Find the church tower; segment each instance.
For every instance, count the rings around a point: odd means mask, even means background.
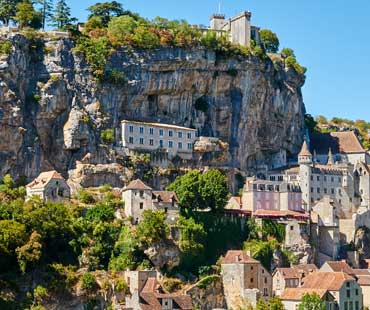
[[[310,210],[313,204],[311,190],[311,179],[313,163],[313,157],[308,147],[306,140],[303,143],[300,153],[298,154],[299,172],[299,181],[302,193],[302,199],[304,203],[308,208],[306,209]]]
[[[299,165],[310,165],[314,162],[312,160],[313,158],[311,153],[309,150],[306,140],[304,140],[300,153],[298,155],[298,161]]]

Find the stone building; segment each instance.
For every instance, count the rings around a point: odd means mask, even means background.
[[[370,270],[368,269],[353,269],[354,274],[357,279],[357,284],[361,287],[363,296],[363,304],[364,308],[366,307],[370,307]]]
[[[156,271],[128,271],[124,273],[125,280],[128,285],[130,293],[127,295],[125,309],[140,310],[192,310],[193,308],[190,296],[177,294],[171,294],[164,290],[157,279],[158,275]]]
[[[132,218],[133,223],[140,223],[144,210],[151,210],[155,211],[162,210],[167,214],[167,222],[170,224],[175,224],[179,216],[179,212],[178,199],[175,192],[169,191],[156,191],[144,183],[139,179],[133,181],[123,189],[122,198],[125,204],[125,215]]]
[[[124,150],[128,155],[136,151],[140,151],[153,152],[158,151],[167,153],[170,159],[176,156],[178,156],[183,159],[192,159],[193,147],[196,137],[196,129],[161,123],[152,123],[124,120],[121,122],[122,130],[122,146]]]
[[[39,176],[26,186],[26,190],[27,200],[34,196],[39,196],[42,200],[47,201],[53,201],[58,202],[63,201],[70,198],[70,188],[65,180],[58,172],[54,171],[50,171],[46,172],[42,172]]]
[[[260,262],[252,258],[243,251],[239,251],[229,250],[221,263],[221,271],[226,299],[228,308],[236,308],[242,304],[248,302],[255,306],[258,299],[261,298],[267,299],[272,296],[272,278],[269,272],[262,266]]]
[[[222,35],[225,34],[229,35],[230,42],[244,46],[251,46],[251,40],[253,40],[257,43],[260,43],[259,34],[260,28],[251,25],[251,12],[246,11],[239,14],[227,20],[225,19],[225,15],[219,14],[215,14],[211,16],[210,21],[210,29]]]
[[[325,310],[332,310],[336,309],[336,303],[334,297],[327,289],[309,288],[288,288],[283,291],[280,298],[283,304],[285,310],[298,310],[303,298],[305,294],[315,294],[319,296],[320,300],[324,301],[326,304]]]
[[[344,272],[347,274],[351,276],[355,276],[355,273],[353,269],[348,265],[346,261],[327,261],[321,266],[320,271],[331,272]]]
[[[309,274],[318,270],[315,264],[302,264],[300,265],[295,265],[288,268],[276,268],[272,274],[273,280],[273,293],[279,297],[286,288],[295,288],[301,286],[303,278]]]
[[[340,309],[349,309],[358,310],[362,309],[363,303],[363,299],[362,290],[356,281],[356,279],[344,272],[327,272],[319,271],[310,274],[303,279],[303,283],[302,288],[311,289],[325,289],[329,291],[333,296],[335,301]]]

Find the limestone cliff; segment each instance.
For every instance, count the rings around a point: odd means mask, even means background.
[[[128,83],[114,84],[106,82],[99,83],[95,82],[83,57],[74,53],[72,40],[65,38],[44,39],[41,44],[36,40],[29,40],[21,35],[8,35],[14,46],[9,56],[0,56],[0,175],[10,172],[16,176],[34,177],[42,170],[53,168],[65,174],[88,154],[90,164],[104,164],[116,162],[117,156],[112,150],[119,146],[120,136],[120,121],[125,118],[166,122],[198,128],[199,134],[218,137],[229,146],[228,162],[219,164],[243,169],[270,159],[271,155],[282,149],[290,153],[298,151],[302,139],[305,109],[302,98],[301,90],[304,80],[291,69],[276,66],[269,60],[261,60],[257,57],[241,58],[225,58],[202,48],[187,49],[173,48],[161,48],[153,50],[122,50],[112,54],[106,70],[119,70],[128,78]],[[115,129],[116,144],[108,147],[100,142],[100,131],[108,128]],[[205,106],[204,112],[194,108],[199,98]]]

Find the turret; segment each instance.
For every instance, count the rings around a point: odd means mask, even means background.
[[[309,150],[306,140],[304,140],[300,153],[298,155],[298,161],[299,165],[310,165],[313,163],[312,160],[312,155],[310,151]]]
[[[328,157],[327,165],[334,165],[335,161],[334,160],[334,156],[333,156],[331,148],[329,148]]]
[[[219,14],[213,14],[210,19],[210,29],[215,30],[222,30],[222,28],[225,23],[225,15]]]

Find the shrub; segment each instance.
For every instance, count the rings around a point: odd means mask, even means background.
[[[281,52],[281,54],[283,58],[287,58],[287,57],[291,56],[295,57],[294,51],[292,49],[288,48],[283,48]]]
[[[208,109],[208,103],[205,97],[203,96],[201,97],[197,99],[196,99],[194,107],[196,108],[194,109],[201,111],[205,113]]]
[[[119,279],[115,279],[115,291],[119,292],[123,292],[127,291],[128,287],[128,286],[125,280],[121,278],[117,278]]]
[[[180,279],[176,278],[165,278],[163,281],[163,286],[167,291],[171,293],[180,290],[182,286],[182,282]]]
[[[34,290],[33,294],[36,302],[41,302],[46,298],[49,296],[48,291],[46,288],[40,285],[38,285]]]
[[[196,284],[197,286],[198,287],[202,289],[206,289],[206,288],[214,283],[221,278],[217,275],[211,275],[203,278]]]
[[[85,273],[84,273],[81,278],[81,288],[87,290],[91,290],[95,288],[97,284],[96,280],[93,274],[89,272]]]
[[[83,189],[80,189],[77,194],[77,199],[83,203],[87,204],[91,204],[95,202],[95,200],[92,194],[87,191]]]
[[[104,144],[109,144],[113,143],[114,139],[114,133],[113,129],[107,129],[102,131],[100,137]]]
[[[275,53],[278,51],[279,47],[279,40],[276,34],[274,33],[270,30],[264,29],[259,32],[261,40],[261,41],[267,52],[271,53]]]
[[[298,64],[298,63],[295,57],[294,56],[290,56],[285,59],[285,64],[286,66],[294,69],[298,74],[303,75],[305,74],[307,69],[304,67]]]
[[[12,43],[9,41],[0,41],[0,55],[4,55],[8,56],[11,52],[12,47]]]
[[[112,69],[105,72],[105,73],[101,80],[103,82],[105,82],[118,85],[119,84],[125,84],[128,82],[128,78],[125,76],[124,72],[120,71],[116,69]]]
[[[137,27],[134,34],[132,38],[133,39],[133,43],[136,47],[140,48],[151,49],[158,47],[160,43],[160,39],[157,34],[156,34],[146,27],[144,26],[141,26]]]

